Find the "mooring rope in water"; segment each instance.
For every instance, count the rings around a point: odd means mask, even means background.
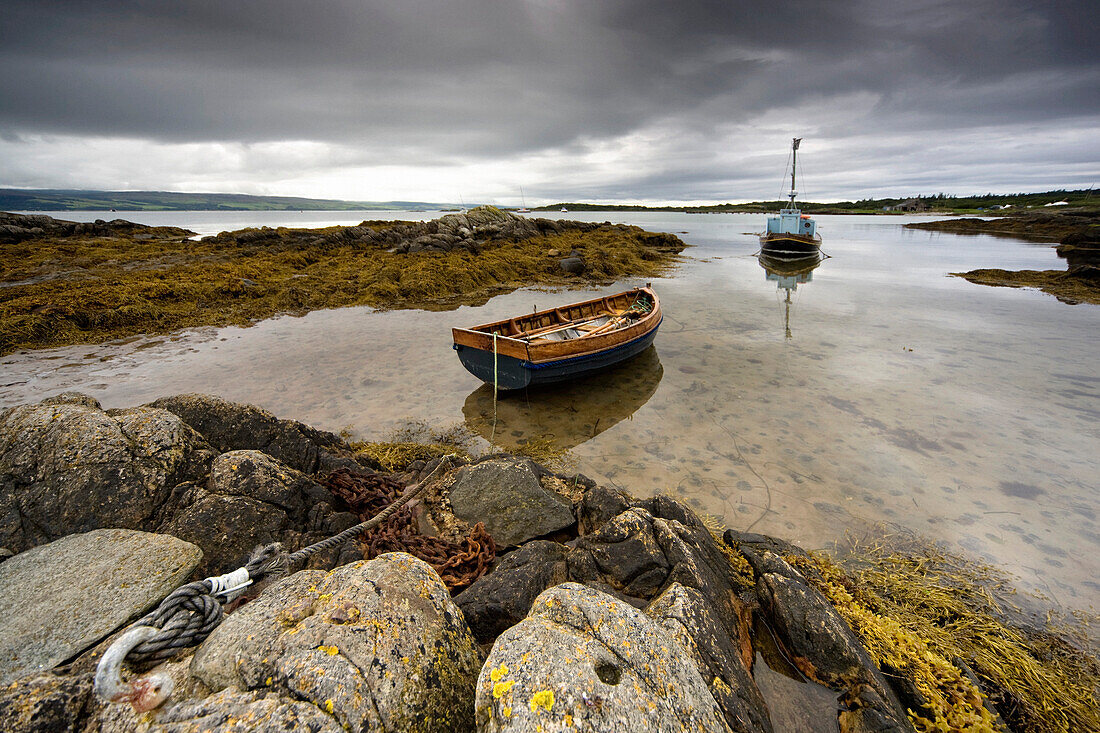
[[[244,566],[232,572],[183,585],[167,596],[156,609],[133,624],[110,646],[97,667],[94,689],[101,698],[114,701],[131,701],[137,711],[141,703],[134,701],[135,692],[143,686],[141,679],[129,686],[119,679],[121,663],[127,659],[139,667],[147,667],[168,659],[181,649],[199,644],[219,625],[224,616],[223,606],[238,597],[249,585],[270,575],[282,575],[314,554],[337,546],[379,525],[400,508],[421,494],[455,455],[443,456],[429,475],[407,490],[395,501],[371,518],[337,534],[293,553],[287,554],[280,543],[272,543],[257,549]],[[164,700],[155,698],[150,704],[154,707]]]

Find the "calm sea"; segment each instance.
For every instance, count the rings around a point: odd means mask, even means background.
[[[378,439],[411,420],[439,427],[461,424],[499,446],[539,437],[572,449],[575,470],[638,495],[668,492],[738,528],[779,535],[812,549],[881,523],[936,539],[971,557],[986,560],[1017,575],[1020,586],[1040,590],[1060,604],[1082,607],[1100,598],[1100,536],[1096,520],[1100,507],[1100,306],[1068,305],[1040,292],[973,285],[947,273],[978,268],[1063,269],[1052,247],[1009,239],[909,231],[900,225],[917,217],[819,216],[827,259],[811,272],[768,272],[755,257],[763,216],[644,213],[550,213],[554,217],[619,221],[677,234],[691,246],[673,274],[655,282],[666,317],[653,349],[615,371],[570,388],[503,398],[493,414],[492,393],[462,368],[451,349],[450,329],[632,287],[634,280],[586,291],[520,290],[483,305],[442,312],[345,309],[272,319],[248,328],[205,329],[121,343],[14,354],[1,359],[0,406],[29,402],[66,390],[84,390],[109,407],[137,405],[167,394],[196,391],[263,406],[278,415]],[[252,226],[325,226],[371,219],[429,219],[439,212],[370,212],[57,212],[55,217],[79,220],[120,218],[186,227],[203,234]]]

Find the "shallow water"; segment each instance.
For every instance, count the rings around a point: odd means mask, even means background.
[[[491,392],[464,371],[449,346],[451,326],[474,324],[615,291],[637,284],[633,280],[595,291],[547,292],[526,290],[495,298],[482,307],[445,312],[375,312],[362,307],[278,318],[248,328],[207,329],[125,343],[14,354],[0,359],[0,406],[32,401],[72,388],[94,395],[109,408],[193,390],[262,405],[279,415],[379,439],[408,418],[442,426],[464,422],[476,433],[508,446],[539,436],[573,449],[576,470],[639,495],[668,491],[734,527],[773,534],[817,548],[878,522],[898,524],[1018,574],[1021,585],[1074,608],[1096,602],[1100,532],[1100,306],[1066,305],[1043,293],[974,285],[946,273],[990,266],[1007,269],[1064,269],[1051,247],[989,236],[959,236],[901,229],[916,217],[819,216],[827,259],[790,293],[789,317],[783,288],[754,257],[762,216],[645,213],[548,214],[602,222],[609,218],[678,234],[692,246],[672,276],[654,282],[666,316],[653,350],[593,381],[551,392],[534,392],[500,399],[494,427]],[[109,216],[217,232],[249,223],[318,225],[356,223],[364,218],[431,218],[420,212],[307,212],[328,218],[311,224],[280,211],[281,220],[262,220],[249,212],[161,212],[157,217],[117,212]]]

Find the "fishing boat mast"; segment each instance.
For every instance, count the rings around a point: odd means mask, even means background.
[[[797,151],[802,138],[793,138],[792,147],[791,189],[789,195],[790,201],[789,208],[794,209],[794,201],[797,194],[796,189],[796,173]]]

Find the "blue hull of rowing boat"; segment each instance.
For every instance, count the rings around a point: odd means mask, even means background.
[[[659,329],[659,325],[636,339],[596,353],[536,364],[501,354],[496,355],[495,379],[498,388],[510,390],[570,380],[600,371],[638,355],[652,343]],[[467,370],[489,385],[494,384],[494,353],[456,344],[453,347]]]

